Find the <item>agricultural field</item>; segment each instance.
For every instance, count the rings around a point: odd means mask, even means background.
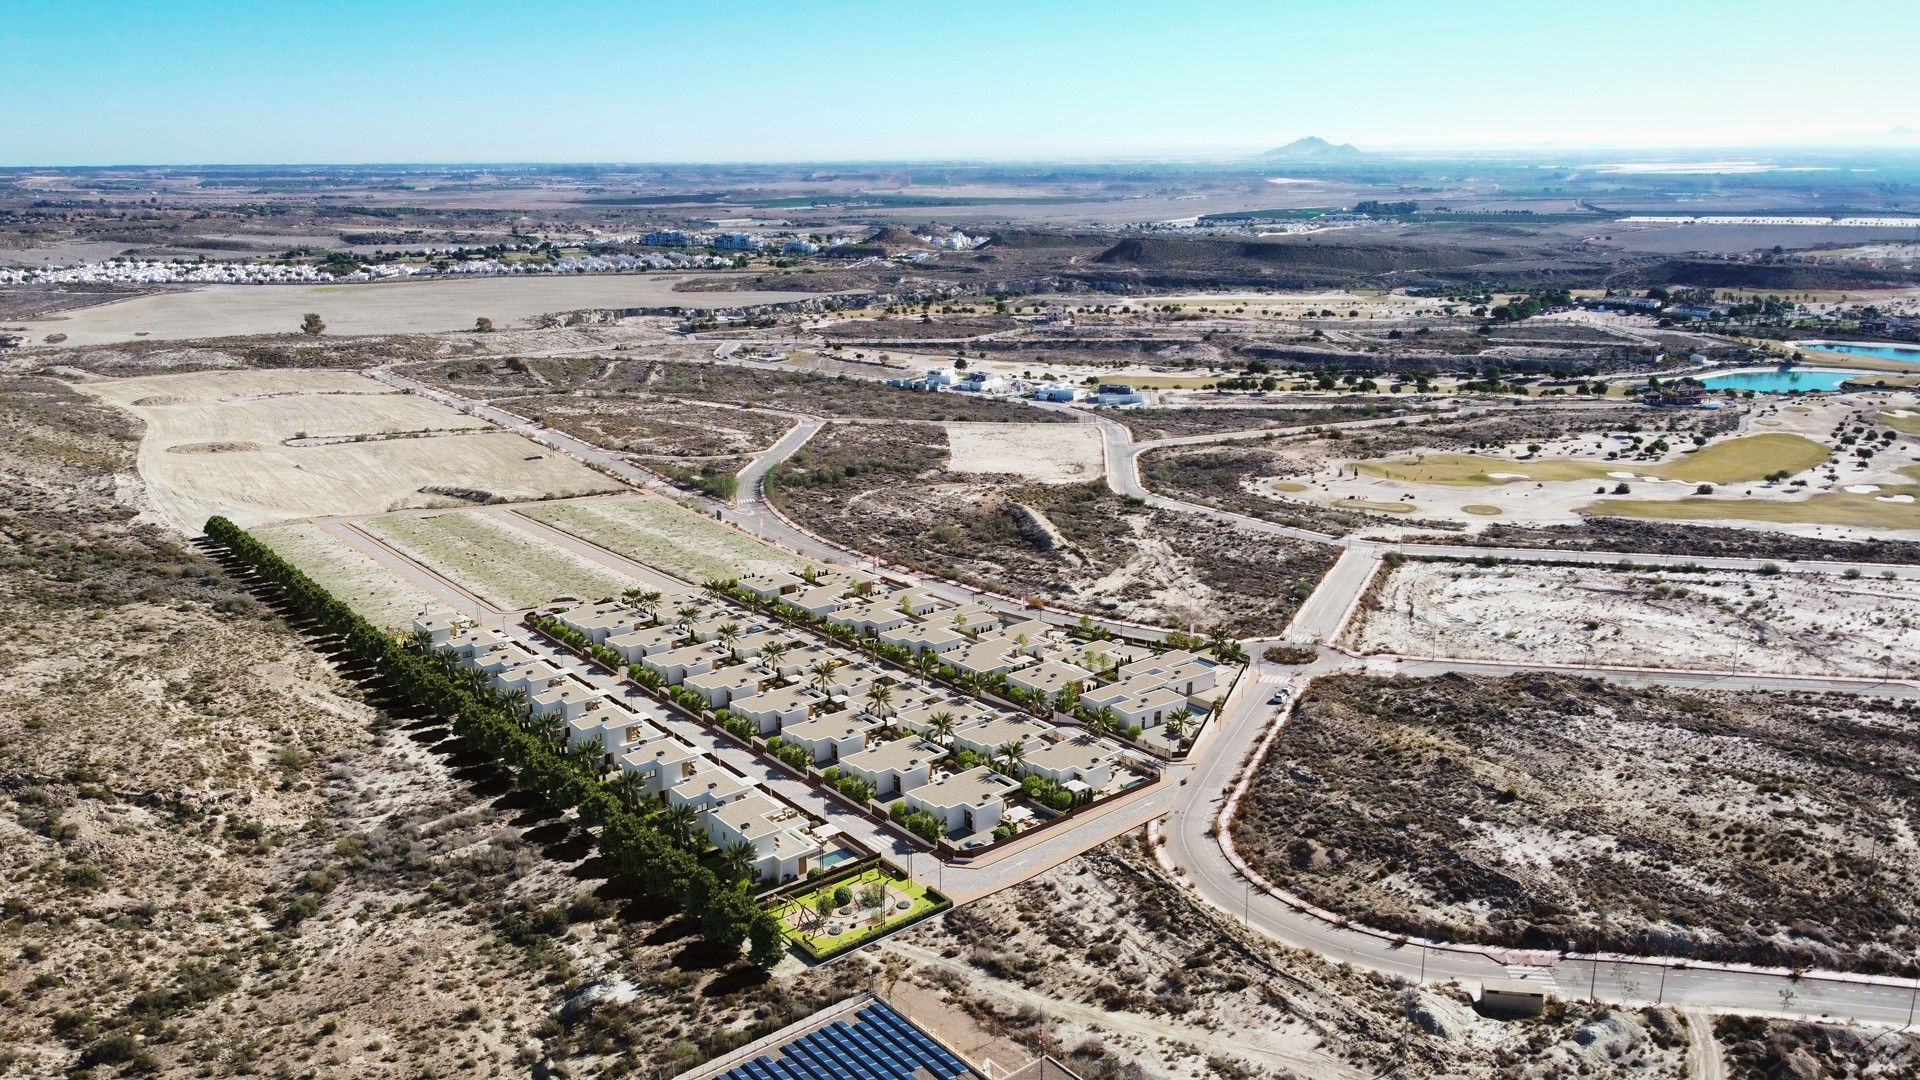
[[[1603,567],[1408,561],[1387,571],[1347,633],[1346,644],[1358,651],[1522,662],[1718,669],[1866,676],[1914,675],[1920,653],[1920,589],[1913,581],[1780,573],[1770,575],[1708,570],[1621,570]]]
[[[1126,409],[1115,418],[1127,427],[1136,442],[1238,431],[1304,427],[1320,424],[1389,417],[1399,415],[1417,419],[1424,410],[1419,403],[1383,403],[1357,399],[1335,399],[1323,401],[1301,397],[1289,397],[1274,405],[1217,405]]]
[[[254,535],[370,622],[389,629],[404,630],[422,612],[445,617],[456,613],[445,598],[428,592],[315,524],[293,522],[252,529]]]
[[[1498,680],[1450,676],[1425,681],[1332,677],[1314,683],[1260,770],[1234,830],[1237,845],[1271,878],[1313,902],[1388,931],[1526,947],[1580,947],[1771,964],[1911,972],[1920,961],[1920,848],[1914,844],[1920,721],[1908,707],[1868,699],[1631,689],[1595,680],[1535,674]]]
[[[453,580],[498,609],[511,610],[535,607],[560,597],[598,599],[614,596],[635,585],[635,580],[600,566],[484,512],[468,510],[419,514],[407,513],[360,520],[357,527],[432,570]]]
[[[381,513],[397,509],[585,494],[617,489],[619,485],[584,466],[513,435],[495,431],[465,433],[485,424],[455,411],[343,371],[265,370],[178,374],[80,383],[79,388],[125,409],[146,423],[137,464],[154,509],[179,530],[192,534],[213,514],[225,515],[244,527],[277,520],[323,515]]]
[[[781,570],[800,572],[812,564],[799,556],[757,541],[740,531],[667,500],[647,495],[618,498],[532,505],[519,509],[525,516],[693,584]]]

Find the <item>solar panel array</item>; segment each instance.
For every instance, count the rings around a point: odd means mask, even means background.
[[[776,1056],[764,1055],[729,1070],[715,1080],[915,1080],[924,1075],[941,1080],[953,1080],[971,1070],[910,1022],[883,1003],[877,1001],[857,1011],[857,1024],[839,1020],[780,1047]]]

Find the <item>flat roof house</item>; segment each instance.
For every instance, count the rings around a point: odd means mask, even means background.
[[[1124,726],[1150,728],[1163,723],[1169,715],[1191,713],[1187,695],[1174,687],[1161,683],[1157,676],[1148,675],[1097,688],[1082,695],[1082,703],[1089,708],[1111,710]]]
[[[969,644],[942,656],[942,661],[960,672],[983,676],[1003,673],[1030,662],[1031,658],[1022,653],[1017,645],[1010,640],[995,635]]]
[[[755,573],[737,579],[736,586],[762,599],[771,599],[796,593],[810,587],[805,580],[785,570],[765,573]]]
[[[642,776],[646,792],[650,795],[658,796],[693,776],[703,758],[701,754],[691,746],[675,738],[654,739],[620,756],[619,765],[623,771],[636,773]]]
[[[503,641],[500,635],[483,627],[473,627],[449,637],[440,647],[446,651],[452,652],[455,656],[463,660],[471,659],[477,652],[489,650]]]
[[[886,643],[906,647],[916,655],[924,651],[944,655],[971,644],[971,639],[954,629],[939,625],[914,623],[879,632],[879,640]]]
[[[786,602],[816,617],[834,616],[842,607],[848,606],[845,585],[824,585],[811,587],[784,598]]]
[[[709,811],[704,815],[708,838],[718,847],[724,849],[737,842],[749,843],[755,854],[754,870],[761,882],[780,884],[807,874],[810,860],[822,852],[821,844],[810,835],[807,820],[792,807],[761,792],[753,792]]]
[[[933,763],[944,756],[945,750],[917,736],[879,741],[867,749],[840,757],[839,764],[842,770],[871,784],[880,799],[890,799],[929,782]]]
[[[965,749],[984,756],[996,754],[1000,746],[1011,742],[1024,744],[1054,729],[1051,725],[1028,716],[1004,713],[997,713],[977,723],[957,728],[954,734],[955,749]]]
[[[1064,785],[1077,782],[1096,792],[1104,789],[1112,783],[1114,767],[1119,757],[1118,747],[1085,732],[1048,740],[1039,749],[1029,749],[1023,763],[1025,772],[1037,775]]]
[[[944,711],[953,715],[955,730],[978,723],[996,715],[993,711],[978,703],[964,698],[948,698],[909,708],[899,709],[890,720],[896,727],[922,735],[927,735],[930,730],[933,716]]]
[[[463,622],[455,618],[438,616],[423,612],[412,619],[412,629],[415,634],[423,633],[427,635],[429,645],[437,647],[446,645],[450,639],[460,632]]]
[[[608,706],[609,700],[603,692],[568,680],[530,693],[529,710],[532,716],[559,715],[564,721],[571,721]]]
[[[605,643],[609,637],[634,629],[643,621],[643,616],[622,604],[602,604],[584,608],[573,608],[560,613],[557,617],[565,625],[583,634],[595,644]]]
[[[942,775],[928,783],[908,790],[904,797],[910,808],[928,812],[943,824],[944,833],[970,835],[990,831],[997,827],[1004,811],[1004,798],[1020,789],[1014,780],[983,766],[958,773]]]
[[[1220,665],[1217,661],[1185,651],[1175,651],[1149,657],[1124,665],[1120,670],[1122,681],[1150,676],[1188,696],[1202,693],[1213,688]]]
[[[711,671],[717,661],[725,657],[725,651],[709,643],[696,643],[651,654],[640,659],[639,663],[644,667],[661,675],[667,685],[677,685],[687,677]]]
[[[1093,682],[1093,673],[1079,666],[1059,660],[1048,660],[1016,670],[1007,674],[1007,685],[1033,693],[1041,694],[1050,699],[1062,689],[1071,686],[1083,690]]]
[[[734,701],[750,697],[759,691],[767,676],[753,667],[742,664],[688,676],[682,684],[699,695],[710,709],[729,708]]]
[[[783,741],[806,749],[814,765],[824,765],[837,762],[843,757],[865,750],[867,736],[879,727],[879,723],[868,715],[844,713],[812,718],[793,725],[783,726],[780,733]]]
[[[595,744],[606,754],[616,759],[650,741],[669,736],[654,720],[623,709],[601,709],[568,722],[567,741],[569,747],[585,744]]]
[[[684,636],[677,629],[667,626],[654,626],[636,629],[610,636],[605,644],[620,654],[626,663],[637,663],[644,656],[669,650],[677,646]]]
[[[698,810],[707,810],[724,805],[742,797],[757,789],[751,782],[703,757],[691,772],[667,790],[666,797],[669,805],[689,805]]]
[[[781,731],[788,726],[804,722],[814,708],[824,703],[825,699],[817,692],[801,683],[784,687],[765,689],[730,706],[730,712],[755,722],[759,735],[768,735]]]

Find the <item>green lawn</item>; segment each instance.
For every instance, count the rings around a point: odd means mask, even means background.
[[[804,570],[810,564],[800,557],[760,542],[733,528],[667,500],[650,497],[626,497],[586,501],[530,504],[517,508],[521,514],[694,584],[717,578],[728,579],[759,572]]]
[[[908,878],[895,879],[886,869],[876,866],[857,875],[798,895],[780,904],[774,911],[788,940],[818,955],[829,953],[853,943],[882,935],[892,928],[928,913],[940,903],[930,896],[925,886]],[[829,893],[841,887],[848,888],[856,897],[853,917],[844,917],[836,914],[823,921],[817,933],[802,929],[811,917],[807,913],[814,910],[815,898],[823,892]],[[889,887],[889,903],[879,921],[870,921],[873,912],[861,913],[857,907],[857,897],[861,887],[876,881],[883,882]],[[902,898],[911,900],[911,907],[901,911],[892,902]],[[844,925],[839,934],[827,934],[827,927],[836,921]]]

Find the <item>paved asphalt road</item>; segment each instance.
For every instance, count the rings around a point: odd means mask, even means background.
[[[1161,783],[1079,823],[977,865],[926,866],[926,857],[734,747],[714,746],[724,761],[903,861],[963,902],[1005,888],[1148,821],[1159,819],[1165,857],[1199,896],[1282,942],[1366,968],[1426,981],[1526,976],[1563,995],[1633,1003],[1662,1002],[1703,1010],[1827,1017],[1897,1025],[1909,1022],[1920,995],[1920,981],[1774,972],[1652,960],[1617,959],[1406,944],[1300,910],[1242,878],[1212,831],[1242,761],[1281,718],[1280,707],[1268,704],[1269,688],[1335,668],[1428,675],[1456,672],[1495,675],[1551,670],[1634,683],[1744,690],[1831,690],[1920,697],[1920,686],[1906,680],[1799,679],[1781,676],[1523,665],[1384,657],[1353,658],[1324,649],[1321,660],[1305,670],[1257,662],[1221,718],[1208,726],[1188,764],[1170,767]],[[1253,530],[1340,545],[1343,556],[1302,610],[1298,634],[1316,639],[1336,631],[1382,555],[1393,550],[1418,556],[1672,565],[1672,556],[1391,544],[1331,537],[1157,496],[1139,484],[1136,446],[1124,427],[1098,413],[1091,418],[1103,431],[1109,483],[1115,490],[1164,508],[1235,522]],[[722,516],[799,552],[845,563],[859,556],[832,548],[787,525],[758,498],[758,480],[813,434],[804,421],[751,463],[740,504]],[[500,410],[382,371],[374,376],[488,419],[646,486],[659,486],[656,479],[601,450]],[[1917,578],[1920,567],[1788,562],[1781,570],[1796,573],[1882,572]],[[472,605],[471,595],[417,566],[403,570],[410,579]],[[1715,568],[1753,570],[1760,560],[1703,558],[1689,561]],[[952,597],[981,595],[962,586],[930,581],[929,586]],[[598,561],[629,561],[595,548]],[[717,742],[689,723],[687,736]],[[627,572],[657,577],[634,563]]]

